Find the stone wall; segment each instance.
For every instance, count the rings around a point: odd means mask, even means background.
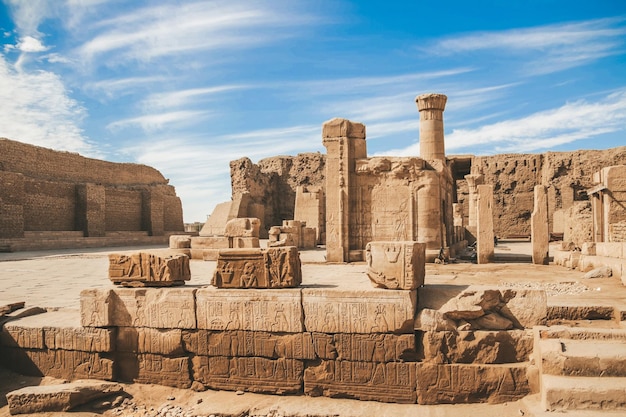
[[[56,151],[0,138],[0,238],[5,246],[7,239],[24,239],[32,232],[82,232],[85,237],[102,237],[111,232],[146,232],[152,236],[160,236],[166,233],[183,231],[182,205],[173,188],[156,169],[144,165],[110,162],[83,157],[74,153]],[[25,246],[20,243],[16,247]]]

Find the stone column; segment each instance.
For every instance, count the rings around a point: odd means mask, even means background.
[[[459,203],[453,203],[453,216],[454,238],[454,243],[459,242],[465,239],[464,217],[463,208],[463,204]]]
[[[443,121],[443,114],[448,96],[441,94],[430,93],[417,96],[416,101],[420,116],[420,157],[425,160],[445,160],[444,128]]]
[[[490,263],[494,261],[494,241],[493,218],[493,187],[490,185],[480,185],[476,187],[478,192],[477,205],[477,264]]]
[[[467,226],[475,228],[477,225],[477,210],[476,212],[478,194],[477,193],[477,186],[483,184],[483,176],[480,174],[469,174],[464,176],[467,182],[469,191],[468,224]]]
[[[160,236],[164,235],[164,229],[163,212],[164,206],[163,195],[157,191],[151,190],[144,190],[142,194],[142,226],[143,230],[148,232],[152,236]]]
[[[436,250],[437,254],[442,245],[441,199],[440,195],[439,176],[436,171],[430,171],[426,170],[422,172],[423,178],[420,182],[417,192],[417,241],[426,244],[426,250]]]
[[[549,262],[549,240],[548,217],[548,211],[547,190],[545,186],[537,184],[534,188],[534,209],[531,215],[531,230],[532,252],[532,260],[534,264],[540,264],[547,265]]]
[[[355,159],[366,158],[365,125],[344,119],[335,118],[323,124],[322,133],[323,145],[327,148],[326,167],[326,261],[331,262],[347,262],[349,258],[350,242],[350,220],[349,216],[353,183],[356,164]]]

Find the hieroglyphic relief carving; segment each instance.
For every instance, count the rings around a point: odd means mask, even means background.
[[[277,334],[266,332],[232,331],[216,331],[198,330],[196,331],[184,331],[183,336],[185,350],[198,355],[209,356],[219,356],[242,357],[251,356],[271,358],[306,359],[312,360],[316,358],[311,333]]]
[[[355,398],[362,400],[372,400],[386,402],[409,403],[416,403],[416,364],[395,362],[382,363],[322,360],[320,365],[307,367],[304,374],[304,390],[306,395],[317,396],[321,395],[332,397]]]
[[[191,376],[189,370],[189,357],[169,357],[153,354],[144,354],[120,353],[117,358],[118,364],[116,368],[119,370],[117,378],[125,382],[131,382],[157,384],[179,388],[189,388],[191,385]]]
[[[258,291],[252,297],[250,292],[233,289],[223,289],[219,290],[208,288],[198,289],[196,293],[198,329],[215,330],[240,330],[297,333],[303,331],[302,323],[303,319],[300,290],[294,289],[282,289]]]
[[[182,285],[186,281],[190,280],[191,276],[188,256],[180,254],[164,257],[149,253],[140,252],[131,255],[117,254],[109,254],[109,278],[113,283],[125,286],[163,286]]]
[[[193,372],[193,379],[212,389],[243,390],[253,392],[280,394],[301,393],[304,369],[303,361],[282,358],[278,359],[272,359],[257,357],[216,357],[196,356],[192,358]]]
[[[392,291],[381,290],[361,291],[311,289],[302,289],[302,297],[306,331],[328,333],[411,333],[416,309],[416,292],[404,290]]]
[[[219,251],[217,266],[212,281],[213,285],[219,288],[286,288],[299,286],[301,282],[301,266],[297,247],[279,247],[278,248],[256,249],[233,249]]]
[[[402,242],[388,241],[386,242],[371,242],[366,245],[366,259],[368,267],[367,274],[374,286],[382,288],[411,290],[423,285],[425,274],[425,244],[411,241],[412,242]]]
[[[183,354],[182,337],[182,333],[180,329],[158,329],[139,327],[119,327],[117,330],[116,345],[116,350],[122,352],[146,353],[175,356]]]

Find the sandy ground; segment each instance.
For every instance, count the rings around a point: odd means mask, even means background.
[[[82,410],[69,413],[48,413],[41,416],[63,416],[165,415],[196,416],[392,416],[430,417],[471,416],[491,417],[543,415],[536,395],[517,402],[497,405],[444,405],[432,406],[404,405],[299,396],[277,396],[219,391],[196,392],[157,386],[134,384],[124,386],[130,397],[124,410],[97,411],[97,402]],[[0,253],[0,304],[25,300],[27,306],[37,306],[78,312],[80,291],[86,288],[113,287],[107,277],[108,253],[133,253],[145,248],[134,247],[81,250]],[[466,263],[427,266],[426,285],[505,285],[555,289],[549,297],[549,303],[599,304],[617,306],[626,311],[626,289],[617,278],[584,280],[582,273],[555,266],[545,266],[519,262],[482,265]],[[325,250],[301,251],[303,287],[333,287],[366,291],[372,287],[365,275],[365,264],[329,265],[324,263]],[[19,376],[0,369],[0,417],[9,416],[5,398],[6,392],[28,385],[55,383],[55,380]],[[530,244],[526,242],[501,242],[496,248],[497,259],[526,260],[530,252]],[[194,287],[209,286],[216,262],[191,261],[192,280],[186,285]],[[595,415],[578,412],[568,414],[578,416]]]

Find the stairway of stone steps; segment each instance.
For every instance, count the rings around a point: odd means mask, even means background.
[[[540,381],[541,403],[543,409],[552,412],[562,412],[572,410],[591,410],[626,413],[626,329],[622,328],[618,322],[607,320],[595,320],[582,323],[570,323],[566,325],[535,328],[534,357],[539,370]]]

